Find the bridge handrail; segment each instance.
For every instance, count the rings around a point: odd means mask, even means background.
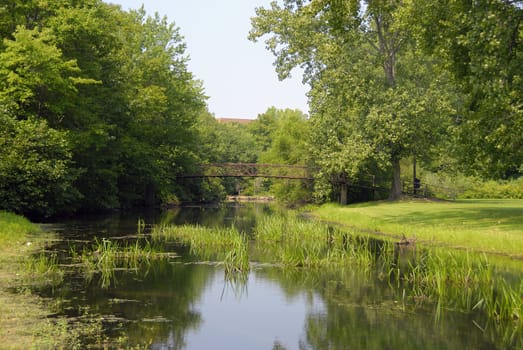
[[[257,167],[263,167],[284,168],[308,169],[317,169],[317,168],[305,165],[290,165],[280,164],[258,163],[241,163],[228,162],[224,163],[211,163],[201,164],[198,166],[203,167],[217,167],[234,166]]]

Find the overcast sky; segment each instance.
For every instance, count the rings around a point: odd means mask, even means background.
[[[254,43],[246,40],[251,26],[250,19],[254,14],[255,7],[269,7],[270,0],[106,0],[104,1],[122,5],[122,9],[139,8],[143,3],[148,14],[158,13],[177,25],[185,39],[190,60],[187,66],[196,78],[203,81],[208,101],[209,111],[217,117],[254,118],[259,114],[264,112],[270,107],[299,109],[308,114],[308,108],[306,94],[308,88],[301,83],[301,74],[296,71],[291,79],[280,82],[272,64],[275,58],[266,50],[263,42]]]

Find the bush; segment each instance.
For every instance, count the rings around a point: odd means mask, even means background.
[[[434,196],[439,198],[454,199],[458,198],[463,199],[523,199],[523,177],[513,180],[498,181],[490,180],[485,180],[478,178],[461,174],[435,173],[428,172],[423,174],[422,183],[427,186],[430,191]]]
[[[523,199],[523,177],[518,179],[509,181],[483,181],[477,180],[470,185],[460,196],[460,198],[470,199],[468,198],[483,199]]]

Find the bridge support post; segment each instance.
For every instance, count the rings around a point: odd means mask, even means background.
[[[341,184],[340,193],[340,204],[343,205],[347,205],[348,203],[348,187],[347,183],[343,183]]]

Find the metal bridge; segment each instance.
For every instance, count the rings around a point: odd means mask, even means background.
[[[246,177],[257,178],[270,178],[296,180],[313,180],[313,172],[317,169],[303,165],[262,164],[254,163],[210,163],[199,165],[192,174],[186,174],[178,176],[178,178],[207,178],[211,177],[224,178],[242,178]]]

